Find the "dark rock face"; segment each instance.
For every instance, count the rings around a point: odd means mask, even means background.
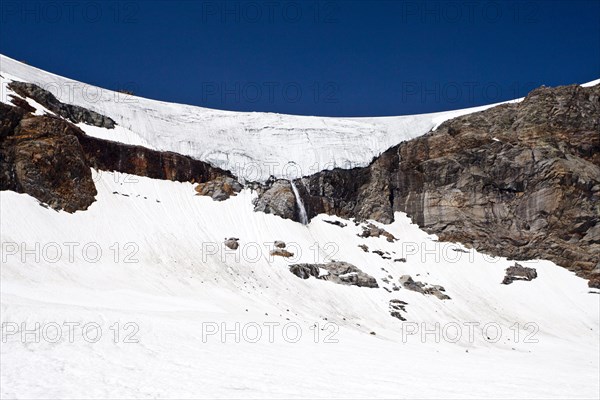
[[[326,264],[295,264],[290,266],[290,272],[303,279],[307,279],[312,276],[318,279],[327,280],[335,283],[349,285],[364,287],[375,288],[379,287],[375,278],[367,274],[352,264],[338,261],[334,261]],[[325,269],[329,274],[320,277],[320,268]]]
[[[255,207],[254,210],[262,212],[274,214],[282,217],[288,219],[298,220],[299,211],[297,209],[295,196],[290,185],[289,181],[280,179],[267,182],[266,185],[258,187],[259,195],[254,202]]]
[[[229,173],[206,163],[176,153],[155,151],[139,146],[128,145],[87,136],[83,131],[71,123],[61,118],[53,116],[34,116],[25,109],[14,107],[0,103],[0,190],[9,190],[28,194],[57,210],[62,209],[69,212],[87,209],[94,200],[97,193],[92,178],[90,168],[108,171],[113,171],[159,179],[194,182],[204,182],[219,179],[224,182],[230,182],[232,188],[237,188],[239,184]]]
[[[52,93],[32,83],[19,82],[15,81],[8,84],[9,89],[10,89],[24,98],[28,97],[34,100],[56,114],[76,124],[82,122],[86,124],[111,129],[115,128],[116,122],[110,118],[95,112],[79,106],[63,103],[58,100]]]
[[[6,107],[2,107],[0,116],[9,133],[1,140],[0,155],[2,155],[0,189],[26,193],[57,210],[64,210],[68,212],[87,209],[94,201],[97,193],[90,170],[86,163],[83,150],[77,139],[79,129],[61,119],[47,116],[41,117],[22,115],[16,126],[14,126],[16,110],[9,110],[5,113]]]
[[[393,212],[391,200],[391,175],[396,159],[392,148],[378,157],[376,162],[372,163],[368,168],[356,168],[348,170],[337,169],[324,171],[301,179],[301,184],[297,185],[309,218],[321,213],[332,214],[345,218],[355,218],[359,220],[373,219],[383,223],[393,223]]]
[[[399,162],[393,199],[394,209],[407,212],[413,220],[429,232],[438,234],[441,240],[461,242],[491,254],[525,259],[538,258],[549,259],[589,279],[592,286],[600,285],[599,257],[600,251],[600,220],[597,206],[600,196],[600,86],[589,88],[569,86],[554,89],[542,88],[535,90],[521,103],[505,105],[482,112],[447,121],[437,131],[403,144],[398,149]]]
[[[12,95],[8,95],[11,99],[10,101],[17,107],[22,109],[27,112],[33,113],[37,110],[29,104],[26,100],[18,96]]]
[[[510,267],[506,269],[506,274],[501,284],[507,285],[512,283],[513,281],[518,280],[530,281],[537,278],[537,272],[535,268],[524,267],[517,263],[515,265]]]
[[[531,92],[523,102],[501,105],[487,110],[446,121],[437,130],[389,149],[364,168],[325,171],[303,178],[299,190],[310,218],[319,213],[334,214],[345,218],[372,219],[385,223],[393,222],[393,211],[405,211],[423,230],[437,234],[442,241],[461,242],[486,253],[518,259],[547,258],[589,280],[592,287],[600,287],[600,221],[598,205],[600,201],[600,85],[586,88],[574,85],[554,88],[539,88]]]
[[[91,137],[80,131],[81,135],[78,138],[86,155],[89,166],[99,170],[114,171],[157,179],[185,182],[206,182],[221,177],[230,177],[230,173],[208,164],[174,152],[162,152],[139,146],[125,144]]]
[[[2,140],[9,136],[13,134],[15,129],[19,124],[23,117],[28,111],[21,108],[15,107],[10,106],[0,102],[0,140]]]

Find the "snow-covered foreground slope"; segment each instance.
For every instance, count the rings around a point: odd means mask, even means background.
[[[394,223],[384,227],[400,240],[391,244],[383,238],[360,238],[360,227],[349,220],[344,228],[324,222],[335,217],[318,216],[307,226],[252,210],[250,190],[221,203],[195,194],[192,184],[94,172],[98,191],[97,201],[86,211],[69,214],[41,207],[34,198],[12,192],[0,192],[2,258],[1,282],[2,358],[1,389],[2,398],[154,398],[251,397],[430,398],[435,397],[552,398],[597,398],[599,394],[599,295],[590,293],[584,280],[550,262],[523,262],[537,269],[538,279],[501,286],[504,270],[515,262],[455,251],[461,245],[437,242],[398,212]],[[379,289],[345,286],[311,278],[303,281],[288,271],[287,265],[296,262],[322,262],[326,257],[350,262],[378,279]],[[404,289],[389,293],[383,289],[406,273],[426,283],[442,285],[452,300],[442,300]],[[290,261],[268,255],[274,240],[283,240],[296,256]],[[390,316],[388,301],[395,298],[406,302],[405,323]],[[407,258],[405,263],[382,259],[379,255],[361,250],[359,244]],[[224,237],[239,237],[240,249],[231,252],[222,245]]]
[[[115,92],[75,81],[52,74],[0,55],[0,101],[7,103],[10,92],[5,85],[11,80],[34,83],[51,92],[62,102],[82,106],[112,118],[119,125],[114,129],[105,129],[82,124],[78,124],[88,135],[130,144],[136,144],[158,150],[169,150],[204,161],[233,172],[242,179],[257,181],[265,180],[271,175],[279,177],[297,177],[336,167],[347,168],[367,165],[377,155],[402,141],[422,135],[448,119],[488,108],[493,105],[430,114],[373,118],[336,118],[288,115],[269,113],[251,113],[224,111],[151,100]]]

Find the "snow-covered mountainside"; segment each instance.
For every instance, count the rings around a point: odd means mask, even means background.
[[[381,237],[360,238],[361,227],[333,217],[317,217],[307,226],[252,210],[249,190],[222,203],[194,195],[192,184],[162,181],[94,172],[99,198],[87,211],[70,214],[49,210],[27,195],[1,191],[2,240],[6,259],[2,267],[2,316],[6,339],[2,346],[2,397],[188,398],[209,397],[463,397],[595,397],[598,393],[598,294],[590,294],[585,281],[547,261],[521,263],[536,268],[538,277],[532,281],[501,285],[505,269],[515,262],[457,251],[461,245],[437,242],[399,213],[395,224],[382,226],[400,240],[392,243]],[[376,278],[380,288],[347,286],[313,278],[302,280],[288,271],[288,264],[323,262],[327,257],[352,263]],[[402,274],[432,285],[443,285],[448,301],[402,288],[393,290]],[[268,254],[275,240],[283,240],[295,257],[290,260]],[[403,322],[389,314],[393,298],[406,302]],[[15,322],[31,330],[41,323],[39,344],[33,334],[11,333]],[[223,245],[223,237],[238,237],[240,247],[234,252]],[[77,323],[72,344],[65,323]],[[52,342],[56,336],[53,324],[59,324],[63,332],[56,344]],[[389,252],[392,259],[383,259],[371,250]],[[331,225],[324,220],[342,221],[347,227]],[[103,332],[96,344],[96,324]],[[42,259],[35,261],[36,243]],[[268,324],[273,324],[272,344]],[[115,328],[120,336],[114,344]],[[357,245],[369,246],[366,253]]]
[[[598,398],[600,394],[600,305],[598,290],[589,288],[585,279],[547,260],[522,261],[490,256],[426,233],[399,211],[391,224],[318,214],[305,225],[254,209],[253,201],[260,195],[251,185],[236,189],[222,201],[199,195],[194,182],[179,182],[165,171],[162,179],[92,168],[88,196],[96,199],[70,213],[15,190],[0,190],[1,282],[0,398],[399,398]],[[476,109],[417,116],[358,119],[302,117],[255,113],[234,113],[134,98],[130,102],[114,101],[115,93],[102,90],[104,101],[89,102],[79,94],[70,99],[49,87],[53,81],[65,88],[69,81],[2,56],[0,63],[2,94],[0,112],[0,145],[15,152],[15,174],[36,183],[31,171],[52,171],[61,151],[75,149],[102,166],[97,153],[106,142],[100,141],[87,148],[78,130],[62,117],[44,119],[34,115],[57,114],[7,88],[9,81],[33,82],[52,91],[62,103],[78,105],[113,119],[117,125],[111,129],[79,123],[85,134],[159,150],[172,150],[235,172],[234,163],[278,166],[275,176],[289,176],[288,161],[307,170],[315,163],[365,165],[390,146],[425,133],[447,119]],[[89,166],[71,155],[61,169],[90,172]],[[67,174],[76,183],[60,194],[69,198],[85,176]],[[223,187],[230,184],[225,173],[209,169],[201,173],[219,178]],[[151,162],[156,153],[139,151],[136,162]],[[296,208],[305,208],[294,185]],[[150,170],[145,164],[133,170]]]
[[[151,100],[116,92],[71,80],[37,69],[1,55],[0,60],[2,75],[0,101],[7,103],[10,91],[5,85],[12,80],[34,83],[51,92],[62,102],[81,106],[112,118],[118,125],[112,130],[81,124],[77,125],[89,135],[164,151],[172,151],[204,161],[233,172],[243,180],[264,181],[271,175],[284,178],[294,178],[337,167],[348,168],[367,165],[376,156],[395,144],[421,135],[448,119],[488,108],[494,105],[430,114],[373,118],[335,118],[285,115],[269,113],[248,113],[224,111]]]

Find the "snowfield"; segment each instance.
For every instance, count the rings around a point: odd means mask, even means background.
[[[359,237],[363,224],[321,214],[305,225],[253,210],[252,199],[257,195],[248,189],[221,203],[195,194],[194,185],[92,170],[98,193],[90,209],[70,214],[49,209],[28,195],[0,190],[0,237],[1,245],[0,320],[2,324],[0,398],[582,398],[600,398],[600,297],[583,279],[546,260],[518,262],[537,269],[537,279],[501,285],[506,269],[516,261],[482,255],[457,243],[445,243],[419,229],[405,214],[398,213],[390,226],[373,222],[399,239],[389,243],[385,237]],[[259,177],[306,175],[310,169],[363,165],[393,144],[425,133],[447,119],[486,107],[425,115],[377,118],[330,118],[219,111],[131,97],[125,101],[115,93],[100,89],[101,99],[90,101],[79,92],[64,89],[80,84],[17,62],[0,56],[1,101],[8,102],[7,81],[20,80],[42,84],[64,102],[80,105],[109,116],[120,124],[113,130],[80,125],[89,135],[183,153],[236,172],[235,166],[260,165]],[[289,272],[289,264],[326,262],[332,260],[349,262],[375,278],[380,288],[348,286],[314,278],[302,279]],[[449,301],[405,289],[394,290],[403,274],[430,285],[442,285]],[[295,255],[288,259],[269,255],[278,239]],[[390,305],[403,301],[402,320],[392,316]],[[237,251],[226,248],[225,238],[240,238]],[[43,106],[30,102],[42,114]],[[342,228],[326,221],[347,224]],[[389,260],[372,251],[380,250]]]
[[[221,203],[195,195],[193,185],[94,171],[99,193],[90,210],[68,214],[41,207],[33,197],[0,191],[3,253],[1,299],[3,329],[1,386],[3,398],[209,398],[213,397],[424,398],[441,397],[532,398],[597,397],[599,365],[598,294],[591,293],[583,279],[547,261],[522,263],[537,268],[538,279],[501,286],[505,268],[515,262],[452,250],[461,245],[437,242],[398,212],[395,223],[384,227],[401,240],[391,243],[382,238],[359,238],[360,227],[351,222],[343,228],[322,221],[340,219],[320,215],[307,226],[252,210],[250,190]],[[312,278],[303,281],[288,271],[287,265],[294,262],[320,262],[330,258],[350,262],[378,279],[379,289],[344,286]],[[390,284],[406,273],[426,283],[443,285],[451,300],[444,301],[404,289],[387,293],[383,279],[391,274]],[[295,255],[292,261],[268,255],[274,240],[284,240]],[[388,300],[397,298],[407,303],[404,323],[390,316]],[[406,258],[406,263],[394,262],[358,248],[359,243]],[[222,245],[224,237],[239,237],[240,248],[233,252]]]

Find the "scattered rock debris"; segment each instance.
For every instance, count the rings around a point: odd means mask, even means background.
[[[441,300],[447,300],[452,299],[445,293],[445,288],[439,285],[429,285],[425,283],[419,281],[415,281],[408,275],[404,275],[399,278],[399,281],[404,288],[413,291],[426,295],[433,295]]]
[[[362,226],[363,231],[359,234],[357,236],[365,238],[373,237],[377,237],[384,236],[388,242],[393,242],[397,240],[392,234],[383,229],[378,227],[371,223],[367,223],[367,224]]]
[[[406,321],[406,318],[400,313],[406,313],[406,306],[409,304],[405,302],[398,299],[391,299],[389,302],[389,307],[391,316],[398,319],[402,321]]]

